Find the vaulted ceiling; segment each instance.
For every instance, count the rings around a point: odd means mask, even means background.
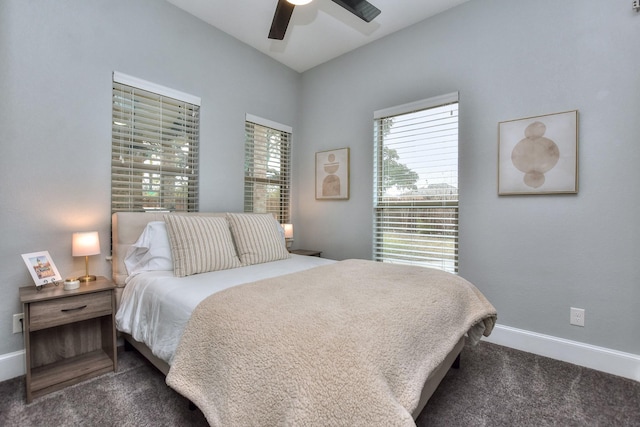
[[[380,38],[470,0],[368,0],[383,12],[368,24],[331,0],[314,0],[309,4],[295,7],[284,40],[270,40],[268,36],[278,0],[166,0],[176,6],[297,71],[302,72]]]

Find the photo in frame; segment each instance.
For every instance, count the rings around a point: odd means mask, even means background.
[[[37,252],[22,254],[22,257],[37,287],[43,286],[49,283],[54,283],[62,280],[60,275],[52,259],[47,251],[40,251],[42,252]]]
[[[564,112],[506,121],[499,123],[498,150],[498,195],[554,194],[570,194],[578,192],[578,110]]]
[[[349,168],[350,154],[349,147],[321,152],[317,152],[315,157],[316,163],[316,200],[349,200]]]

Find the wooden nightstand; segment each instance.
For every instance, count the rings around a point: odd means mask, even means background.
[[[21,287],[19,293],[24,310],[24,330],[26,365],[26,398],[28,404],[35,398],[110,371],[117,371],[117,355],[115,321],[115,283],[103,277],[98,277],[96,281],[81,284],[79,289],[65,291],[62,285],[47,284],[39,292],[35,286]]]
[[[299,249],[294,249],[296,250],[291,250],[290,253],[299,255],[312,256],[321,257],[321,255],[322,251],[311,250]]]

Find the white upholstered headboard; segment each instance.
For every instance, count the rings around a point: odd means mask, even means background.
[[[128,274],[124,264],[124,258],[129,247],[138,239],[148,222],[153,221],[163,221],[165,215],[177,214],[182,215],[213,216],[226,216],[225,212],[175,212],[171,213],[165,212],[119,212],[112,215],[112,278],[118,287],[123,287]]]

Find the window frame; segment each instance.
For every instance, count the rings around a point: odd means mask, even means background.
[[[111,212],[144,211],[199,211],[199,113],[201,101],[198,97],[115,71],[112,82],[112,149]]]
[[[244,211],[255,213],[272,213],[281,224],[291,223],[291,211],[290,207],[291,193],[291,159],[292,137],[293,131],[292,127],[250,114],[245,115],[245,151],[244,174]],[[266,187],[272,187],[277,188],[278,200],[276,204],[271,204],[267,192]],[[256,168],[256,150],[266,154],[265,163]],[[275,148],[268,143],[272,140],[279,147],[273,159],[268,155]],[[264,206],[256,206],[256,194],[264,196]],[[268,170],[279,169],[279,173],[268,176]],[[256,191],[257,186],[262,186],[263,190]],[[261,175],[255,172],[261,170]]]
[[[458,243],[459,201],[456,174],[456,188],[443,186],[441,192],[437,192],[436,187],[430,192],[415,191],[415,196],[402,194],[396,198],[388,195],[389,183],[383,181],[390,176],[385,169],[385,148],[395,147],[390,143],[385,143],[384,120],[397,117],[408,117],[414,113],[433,111],[449,105],[455,105],[455,112],[459,110],[459,98],[457,92],[379,110],[374,112],[373,233],[372,244],[372,258],[376,261],[420,265],[437,268],[454,273],[458,272]],[[458,171],[459,119],[456,112],[455,129],[455,170]],[[433,146],[419,148],[421,156]],[[431,143],[437,139],[424,136]],[[391,157],[388,150],[386,156]]]

